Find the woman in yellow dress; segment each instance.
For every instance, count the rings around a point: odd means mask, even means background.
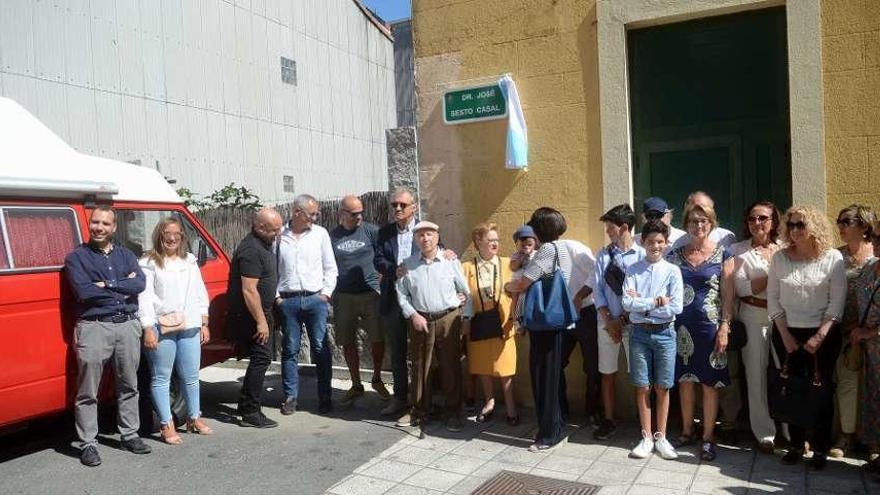
[[[471,293],[465,315],[473,315],[463,321],[462,334],[467,337],[469,370],[471,374],[479,376],[485,399],[485,403],[477,416],[477,422],[486,422],[492,419],[495,408],[493,377],[499,377],[506,407],[507,422],[512,425],[519,424],[519,418],[513,396],[512,379],[516,372],[516,348],[513,323],[511,318],[512,304],[510,296],[503,291],[504,284],[510,281],[512,274],[509,267],[509,258],[499,256],[499,236],[496,223],[481,223],[472,230],[472,239],[479,254],[472,260],[463,259],[463,269]]]

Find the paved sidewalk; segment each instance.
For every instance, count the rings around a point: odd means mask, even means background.
[[[765,494],[774,493],[797,494],[855,494],[880,493],[880,484],[871,476],[864,476],[859,467],[862,462],[853,459],[831,460],[823,472],[811,472],[804,465],[784,466],[779,461],[781,454],[769,456],[750,449],[720,447],[718,458],[713,463],[701,463],[692,448],[680,451],[680,459],[668,462],[654,455],[645,460],[631,459],[628,455],[638,436],[634,428],[621,428],[609,444],[593,441],[590,428],[573,428],[568,442],[549,453],[531,453],[526,451],[536,427],[533,421],[525,421],[515,429],[505,424],[502,413],[490,426],[466,420],[464,431],[457,433],[447,432],[439,421],[428,426],[426,439],[419,439],[417,429],[400,429],[401,440],[356,469],[353,473],[329,489],[328,494],[343,495],[405,494],[468,494],[502,469],[602,486],[600,494]],[[525,410],[522,418],[528,418],[533,412]]]

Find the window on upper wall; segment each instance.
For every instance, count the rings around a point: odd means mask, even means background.
[[[294,60],[283,57],[280,57],[281,69],[282,82],[296,86],[297,84],[297,74],[296,63]]]
[[[61,207],[5,207],[0,207],[0,228],[0,271],[23,270],[58,269],[64,265],[64,258],[82,241],[75,213],[72,209]]]
[[[283,192],[288,193],[295,193],[294,181],[294,177],[289,175],[283,175]]]

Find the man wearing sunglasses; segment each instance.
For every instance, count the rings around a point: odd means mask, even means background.
[[[285,399],[281,409],[282,414],[290,415],[296,412],[299,388],[298,361],[303,325],[308,333],[312,359],[315,364],[318,386],[319,414],[328,414],[332,409],[331,395],[332,357],[326,326],[329,304],[337,283],[337,266],[329,234],[326,229],[315,223],[319,217],[319,205],[315,198],[305,193],[295,198],[292,217],[274,245],[278,260],[278,289],[276,303],[281,313],[283,326],[282,377]]]
[[[669,234],[667,242],[667,246],[664,254],[669,252],[673,244],[681,237],[687,233],[683,230],[672,226],[672,218],[673,210],[669,208],[667,202],[663,199],[659,197],[649,197],[643,202],[642,215],[642,222],[646,223],[651,220],[660,220],[669,227]],[[642,245],[641,233],[634,235],[635,243],[640,246]]]
[[[351,375],[352,386],[340,401],[340,405],[349,406],[365,393],[360,376],[360,362],[357,343],[358,329],[362,327],[370,341],[373,365],[372,387],[383,401],[391,398],[381,378],[381,370],[385,352],[384,337],[379,324],[379,276],[374,264],[378,235],[378,226],[364,222],[364,210],[362,202],[357,196],[349,195],[341,200],[339,206],[339,225],[329,233],[339,273],[333,299],[336,344],[343,346],[344,356]]]

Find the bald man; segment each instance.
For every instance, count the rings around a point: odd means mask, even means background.
[[[269,330],[272,326],[272,306],[275,299],[277,283],[276,258],[271,245],[282,229],[282,219],[278,212],[271,208],[265,208],[258,211],[254,218],[251,232],[243,238],[235,250],[231,263],[227,294],[228,299],[227,334],[236,338],[239,358],[249,357],[249,363],[242,385],[238,406],[242,426],[261,428],[275,427],[278,423],[265,416],[261,409],[261,400],[265,375],[271,360],[271,351],[269,345]]]
[[[349,195],[341,200],[339,206],[339,225],[330,232],[331,242],[338,270],[337,282],[332,301],[335,319],[335,330],[336,344],[343,346],[345,359],[351,375],[352,385],[340,401],[341,406],[351,405],[365,392],[360,375],[360,362],[357,343],[358,328],[362,328],[370,342],[373,366],[372,387],[383,401],[390,399],[390,395],[382,380],[381,370],[385,352],[384,335],[379,323],[380,286],[378,273],[373,263],[378,241],[378,226],[364,222],[364,206],[357,196]]]

